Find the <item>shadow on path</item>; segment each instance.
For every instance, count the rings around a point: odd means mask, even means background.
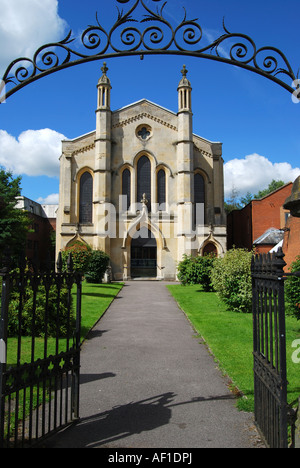
[[[159,427],[169,424],[172,416],[172,407],[189,404],[209,401],[234,399],[234,396],[229,395],[213,396],[207,398],[201,397],[194,398],[189,401],[175,403],[174,400],[176,394],[172,392],[168,392],[157,396],[115,407],[110,410],[103,412],[81,419],[74,425],[52,437],[44,445],[45,448],[57,447],[72,448],[83,448],[108,447],[113,443],[119,440],[135,434],[139,434],[145,431],[150,431]]]

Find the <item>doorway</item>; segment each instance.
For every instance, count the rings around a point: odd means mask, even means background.
[[[146,228],[142,228],[136,232],[132,239],[131,246],[131,278],[157,278],[157,245],[156,240],[150,230]]]

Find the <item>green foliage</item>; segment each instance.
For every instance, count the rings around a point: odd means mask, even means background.
[[[109,263],[109,256],[102,251],[92,251],[90,257],[88,269],[85,275],[85,278],[88,283],[95,283],[97,284],[102,282],[104,275]]]
[[[51,286],[49,290],[47,311],[48,313],[48,323],[47,332],[49,337],[55,337],[58,329],[58,336],[65,337],[67,332],[68,315],[70,312],[70,319],[74,321],[74,313],[72,305],[72,295],[70,298],[70,309],[69,306],[69,297],[67,288],[62,287],[60,293],[59,320],[57,324],[57,314],[58,292],[56,286]],[[22,336],[32,336],[33,319],[32,321],[34,306],[34,294],[32,288],[27,288],[22,296],[22,308],[21,331]],[[36,296],[35,321],[34,328],[36,337],[44,336],[45,332],[46,291],[44,287],[39,286]],[[19,322],[18,315],[20,300],[20,293],[14,290],[10,296],[8,319],[8,334],[10,337],[18,335]]]
[[[79,241],[77,241],[68,246],[63,252],[62,250],[63,271],[67,271],[67,262],[70,252],[72,256],[74,271],[78,271],[84,274],[88,269],[91,255],[92,251],[91,247],[84,243]]]
[[[84,243],[79,241],[75,241],[75,242],[68,246],[62,253],[63,271],[67,271],[67,261],[70,253],[72,255],[74,271],[78,271],[84,275],[87,282],[92,283],[96,283],[98,284],[102,282],[104,275],[109,263],[109,256],[102,251],[95,251],[91,249],[91,247]]]
[[[260,199],[264,197],[283,186],[284,182],[280,180],[272,180],[268,186],[268,187],[258,192],[257,194],[253,195],[249,192],[243,197],[240,197],[238,192],[235,187],[233,187],[229,198],[225,201],[224,206],[226,213],[228,214],[234,210],[239,210],[243,208],[254,199]]]
[[[22,249],[24,249],[26,240],[26,233],[28,232],[30,221],[25,211],[15,208],[16,202],[16,197],[21,195],[21,189],[20,185],[21,181],[21,177],[13,178],[12,172],[7,172],[2,168],[0,168],[0,259],[2,254],[8,251],[10,252],[10,257],[19,254]]]
[[[252,291],[251,268],[251,262],[253,253],[242,249],[232,249],[227,252],[223,258],[217,258],[214,263],[214,267],[211,272],[211,279],[213,287],[219,296],[232,311],[239,312],[250,313],[252,309]]]
[[[286,304],[286,309],[287,313],[295,316],[300,321],[300,278],[292,276],[287,279],[285,284]],[[300,256],[298,256],[291,266],[290,271],[293,273],[300,272]]]
[[[178,268],[178,278],[183,285],[187,285],[200,284],[205,291],[210,291],[213,289],[212,287],[210,274],[215,260],[215,255],[209,255],[193,257],[193,256],[184,255],[183,260],[179,263]]]
[[[269,194],[278,189],[284,185],[284,182],[280,180],[277,180],[277,181],[273,179],[267,188],[258,192],[259,193],[254,196],[255,199],[260,199],[264,197]]]

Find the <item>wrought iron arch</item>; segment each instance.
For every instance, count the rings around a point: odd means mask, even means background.
[[[180,24],[175,26],[169,22],[164,14],[167,1],[159,0],[150,0],[154,3],[164,3],[152,10],[147,6],[145,0],[115,0],[120,4],[131,4],[126,12],[117,6],[118,12],[117,20],[109,31],[103,28],[96,13],[96,24],[88,26],[82,34],[80,45],[72,35],[72,30],[62,41],[41,46],[35,53],[32,59],[24,57],[14,60],[8,67],[0,83],[0,103],[25,86],[45,76],[60,70],[80,64],[97,60],[123,56],[138,55],[143,59],[145,55],[185,55],[213,60],[237,66],[256,73],[278,84],[292,94],[296,99],[300,99],[300,81],[293,71],[289,62],[283,53],[275,47],[264,47],[258,48],[252,38],[242,33],[232,33],[223,25],[224,33],[210,44],[203,47],[203,31],[197,19],[188,19],[184,8],[184,17]],[[138,8],[142,7],[144,15],[140,18],[132,16]],[[141,29],[132,25],[139,23]],[[75,47],[70,48],[73,42]],[[228,51],[224,53],[225,46]]]

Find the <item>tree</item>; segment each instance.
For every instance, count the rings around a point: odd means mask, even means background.
[[[253,195],[249,192],[247,192],[247,194],[243,197],[242,197],[240,201],[241,201],[242,207],[244,207],[250,203],[253,199]]]
[[[229,198],[225,202],[224,206],[227,214],[234,210],[239,210],[243,208],[253,200],[261,199],[262,198],[283,186],[284,182],[280,180],[275,180],[273,179],[267,188],[260,191],[255,195],[253,195],[249,192],[243,197],[239,198],[239,193],[235,187],[232,188],[231,194]]]
[[[225,211],[228,215],[231,211],[237,210],[240,210],[242,207],[239,201],[239,193],[237,189],[233,186],[231,192],[230,197],[226,200],[224,204]]]
[[[280,180],[277,180],[273,179],[267,188],[258,192],[259,193],[254,196],[254,199],[260,199],[264,197],[269,194],[278,189],[284,185],[284,182]]]
[[[24,249],[26,242],[26,235],[29,229],[30,220],[27,216],[26,212],[15,208],[16,204],[16,197],[21,195],[21,189],[20,185],[21,181],[21,177],[13,178],[12,172],[7,172],[2,168],[0,168],[0,260],[5,252],[9,252],[10,257],[16,256]]]

